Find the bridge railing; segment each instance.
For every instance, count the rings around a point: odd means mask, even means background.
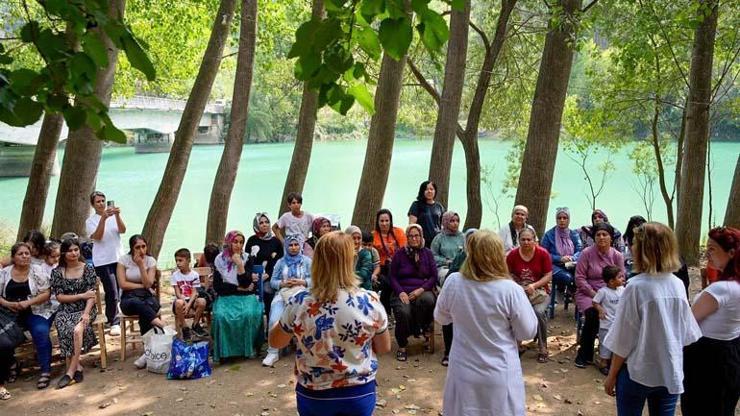
[[[187,101],[160,97],[140,96],[134,96],[129,98],[111,100],[110,108],[128,108],[154,110],[165,111],[174,111],[183,112]],[[206,107],[205,112],[219,114],[224,113],[224,105],[220,103],[209,103]]]

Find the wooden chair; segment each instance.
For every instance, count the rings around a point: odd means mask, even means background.
[[[107,348],[105,334],[105,326],[107,318],[106,318],[102,304],[100,289],[100,281],[98,278],[96,293],[96,302],[97,316],[95,320],[92,324],[96,331],[99,339],[101,368],[103,369],[107,369]]]
[[[198,273],[200,280],[202,286],[207,289],[212,286],[212,269],[209,267],[196,267],[192,269]],[[209,330],[211,326],[212,316],[210,311],[206,310],[202,315],[205,320]],[[193,318],[194,316],[192,312],[189,312],[187,318]]]
[[[120,358],[121,362],[125,361],[127,346],[130,343],[135,350],[136,344],[143,343],[143,338],[139,335],[135,335],[135,329],[134,325],[139,319],[139,315],[126,315],[121,312],[119,315],[121,328],[120,343]],[[161,272],[158,268],[155,273],[155,280],[154,284],[155,296],[158,302],[160,302],[161,296],[160,288]],[[161,316],[161,307],[158,316]],[[129,330],[131,334],[128,334]]]

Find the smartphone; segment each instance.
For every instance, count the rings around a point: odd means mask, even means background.
[[[115,200],[108,200],[106,204],[107,207],[113,207],[115,206],[114,201]]]

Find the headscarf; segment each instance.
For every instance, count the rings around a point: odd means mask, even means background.
[[[592,225],[594,225],[594,222],[596,214],[600,214],[603,218],[605,223],[609,223],[609,221],[608,217],[604,211],[600,209],[595,209],[592,213],[591,217]]]
[[[351,225],[345,229],[345,234],[351,236],[356,233],[362,235],[362,231],[358,226],[354,225]]]
[[[256,214],[253,220],[253,229],[258,238],[265,240],[270,240],[274,236],[270,227],[266,233],[262,233],[259,229],[259,223],[262,218],[266,218],[269,222],[270,220],[266,212],[261,212]]]
[[[231,269],[234,264],[231,258],[234,253],[232,253],[231,245],[239,235],[242,239],[246,241],[245,237],[243,233],[237,230],[232,230],[227,233],[224,239],[224,247],[222,253],[227,265],[227,271],[231,272]],[[243,255],[243,253],[238,253]]]
[[[639,215],[635,215],[630,218],[626,229],[623,236],[625,242],[628,247],[632,245],[632,243],[634,236],[634,228],[638,227],[647,222],[644,217]]]
[[[302,276],[303,251],[304,241],[303,235],[299,234],[292,234],[286,236],[284,240],[284,254],[283,258],[285,264],[288,269],[288,276]],[[292,242],[297,242],[299,246],[299,252],[293,256],[289,251],[289,247]]]
[[[417,229],[421,236],[420,243],[420,247],[416,248],[411,247],[408,243],[404,248],[407,254],[414,262],[418,263],[419,259],[419,254],[422,249],[425,248],[425,243],[423,235],[423,227],[418,224],[411,224],[406,228],[405,232],[408,239],[409,232],[413,229]]]
[[[457,215],[459,222],[460,217],[456,212],[452,211],[447,211],[441,216],[441,221],[442,231],[447,235],[454,235],[460,231],[453,231],[449,228],[451,220]]]
[[[312,223],[311,229],[313,238],[318,241],[320,229],[324,223],[325,222],[329,224],[331,227],[331,223],[330,220],[324,217],[319,216],[314,219]]]
[[[561,256],[571,256],[575,253],[575,249],[574,244],[570,236],[571,229],[567,228],[563,229],[556,225],[555,230],[556,249]],[[556,218],[562,214],[566,215],[570,220],[570,213],[568,207],[561,207],[556,209]]]

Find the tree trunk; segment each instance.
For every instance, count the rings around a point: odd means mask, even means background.
[[[464,134],[457,134],[462,143],[466,161],[466,178],[467,212],[463,229],[472,228],[480,228],[482,217],[482,202],[480,182],[480,155],[477,142],[480,120],[493,69],[506,39],[509,18],[517,0],[503,0],[502,2],[493,42],[489,45],[486,36],[481,32],[486,48],[486,54],[482,65],[473,99],[470,106]]]
[[[702,22],[696,27],[689,78],[689,95],[686,125],[686,134],[676,226],[676,232],[682,256],[687,264],[693,265],[698,264],[705,179],[708,135],[709,131],[709,113],[711,97],[713,54],[718,15],[718,0],[699,0],[702,5],[708,7],[709,13],[703,14]]]
[[[318,98],[318,93],[308,87],[308,83],[304,83],[302,98],[297,129],[297,134],[291,161],[279,206],[278,213],[281,215],[289,209],[286,203],[287,195],[291,192],[295,192],[302,193],[304,187],[310,160],[317,116]],[[315,18],[324,18],[324,13],[323,0],[313,0],[312,15]]]
[[[23,203],[20,221],[18,229],[17,241],[21,241],[26,232],[33,229],[41,229],[46,201],[50,184],[50,180],[56,158],[57,147],[63,123],[63,116],[59,113],[47,113],[44,116],[35,150],[26,192]]]
[[[736,228],[740,228],[740,154],[739,156],[736,165],[733,179],[729,195],[723,225]]]
[[[581,0],[559,0],[556,9],[561,13],[559,26],[551,26],[547,34],[532,106],[529,127],[515,201],[529,208],[529,222],[541,236],[545,227],[558,148],[562,117],[574,53],[573,46],[577,15],[581,5]]]
[[[375,213],[381,208],[387,184],[391,162],[403,74],[406,57],[404,57],[399,62],[384,53],[374,101],[376,111],[371,120],[368,141],[362,173],[356,199],[352,220],[352,224],[356,225],[365,230],[373,229]]]
[[[470,16],[470,0],[465,0],[463,11],[453,10],[450,19],[450,37],[448,43],[445,72],[442,94],[438,110],[428,176],[437,186],[436,200],[440,202],[443,206],[448,207],[448,201],[452,158],[465,76],[468,38],[468,31]]]
[[[93,130],[88,127],[83,127],[74,131],[69,132],[63,160],[55,204],[55,210],[51,234],[58,237],[67,232],[74,232],[80,235],[85,235],[85,221],[90,211],[89,196],[94,189],[102,152],[103,141],[98,138]],[[95,96],[107,107],[110,102],[118,54],[118,50],[106,34],[101,32],[101,37],[108,52],[108,66],[97,71],[95,82]],[[125,8],[125,0],[109,0],[109,15],[123,17]]]
[[[231,21],[234,14],[235,0],[221,0],[215,19],[208,45],[204,54],[200,68],[182,115],[160,186],[147,216],[143,229],[143,234],[148,241],[151,254],[156,258],[161,248],[165,232],[175,207],[186,171],[197,127],[202,116],[221,62],[224,48],[230,33]]]
[[[243,147],[249,106],[249,100],[253,73],[257,23],[257,0],[243,0],[241,10],[241,21],[238,57],[230,117],[230,123],[220,163],[215,177],[211,195],[207,220],[206,243],[221,241],[225,233],[230,201],[236,178]]]

